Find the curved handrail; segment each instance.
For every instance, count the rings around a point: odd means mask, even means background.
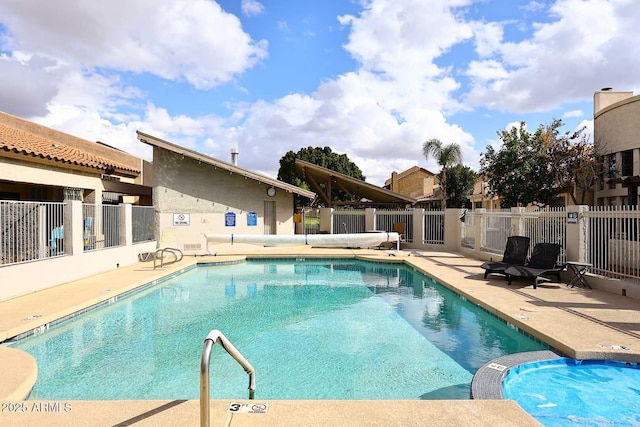
[[[164,264],[164,256],[165,252],[172,254],[176,258],[170,263],[178,262],[182,260],[183,254],[181,250],[177,248],[171,248],[169,247],[157,249],[154,253],[154,270],[156,267],[156,262],[159,258],[161,268]]]
[[[238,362],[249,376],[249,399],[253,399],[256,386],[255,381],[255,371],[252,366],[223,334],[218,330],[212,330],[207,336],[204,341],[203,351],[201,360],[200,375],[200,423],[201,427],[210,427],[210,389],[209,368],[211,352],[214,344],[219,343],[222,348]]]

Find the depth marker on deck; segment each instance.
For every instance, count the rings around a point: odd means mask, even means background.
[[[269,404],[239,403],[231,403],[228,408],[227,413],[242,413],[265,414],[268,412]]]

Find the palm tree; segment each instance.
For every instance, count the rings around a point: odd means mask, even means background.
[[[441,180],[440,184],[442,191],[442,205],[443,209],[446,209],[446,199],[447,195],[446,190],[446,172],[448,168],[457,164],[460,164],[462,160],[462,154],[460,145],[453,143],[445,145],[438,139],[429,139],[423,143],[423,153],[426,159],[434,158],[441,167]]]

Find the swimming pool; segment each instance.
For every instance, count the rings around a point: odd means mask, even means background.
[[[570,425],[593,426],[640,426],[640,367],[636,364],[612,361],[594,360],[577,361],[569,358],[559,358],[520,365],[509,370],[503,382],[503,393],[505,398],[515,400],[530,414],[546,426],[563,426]]]
[[[256,369],[257,386],[256,397],[263,399],[410,399],[469,398],[469,386],[473,372],[489,360],[505,354],[547,348],[407,266],[348,260],[253,260],[239,265],[201,266],[54,327],[44,334],[18,341],[13,346],[33,354],[38,364],[38,379],[30,399],[197,399],[199,394],[199,365],[203,340],[211,329],[218,329],[223,332]],[[221,349],[214,347],[211,362],[211,397],[216,398],[247,397],[247,378],[243,370]]]

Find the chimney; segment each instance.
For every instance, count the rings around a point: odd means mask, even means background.
[[[235,166],[237,166],[238,156],[238,151],[236,148],[232,148],[231,151],[231,163]]]
[[[633,96],[633,91],[615,91],[610,87],[604,87],[599,91],[595,92],[594,97],[594,116],[596,116],[603,110],[611,105],[631,97]]]

